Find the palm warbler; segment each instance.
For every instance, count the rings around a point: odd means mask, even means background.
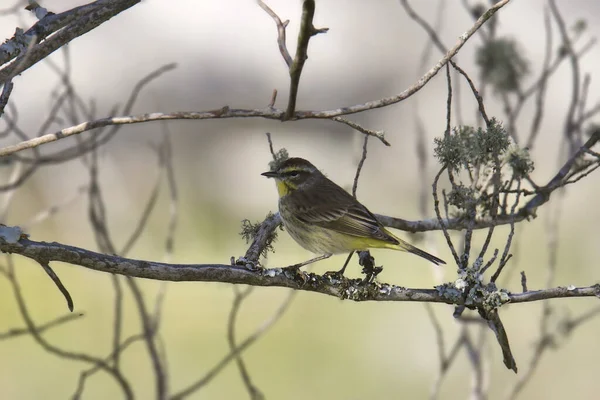
[[[263,173],[262,175],[276,180],[279,197],[279,211],[285,227],[294,240],[306,249],[316,254],[328,255],[366,250],[370,248],[384,248],[410,252],[426,259],[438,265],[446,262],[398,238],[383,227],[370,211],[347,192],[325,176],[311,163],[301,158],[290,158],[282,163],[277,170]]]

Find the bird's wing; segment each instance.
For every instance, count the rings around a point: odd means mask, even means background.
[[[315,225],[349,235],[382,240],[394,244],[399,244],[394,237],[387,233],[369,210],[357,201],[347,192],[333,182],[328,181],[307,192],[297,192],[295,202],[296,217],[303,222]]]

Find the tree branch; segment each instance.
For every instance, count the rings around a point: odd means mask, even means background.
[[[42,136],[0,149],[0,157],[15,153],[23,150],[37,147],[43,144],[55,141],[93,129],[111,125],[117,125],[166,120],[191,119],[240,118],[260,117],[268,119],[281,120],[286,117],[286,110],[272,108],[258,109],[232,109],[227,106],[220,109],[198,112],[152,113],[130,116],[105,118],[87,122],[61,130],[55,133]],[[403,101],[424,87],[451,58],[455,56],[470,37],[492,16],[511,0],[503,0],[498,2],[479,18],[470,30],[461,35],[457,44],[453,47],[426,73],[412,86],[397,95],[348,107],[343,107],[338,109],[321,111],[296,111],[291,119],[331,119],[338,116],[351,114],[383,107]],[[366,130],[362,132],[376,137],[387,145],[380,132]],[[4,79],[2,74],[5,70],[0,70],[0,82]],[[348,124],[346,120],[336,121]]]
[[[298,36],[296,53],[292,63],[289,67],[290,81],[290,90],[288,104],[284,119],[289,120],[293,118],[295,114],[297,96],[299,87],[299,83],[303,67],[305,62],[308,58],[307,52],[309,42],[311,37],[319,33],[324,33],[328,31],[328,28],[316,29],[312,24],[315,10],[315,0],[304,0],[302,13],[301,24]]]
[[[80,318],[85,315],[82,313],[78,313],[76,314],[70,313],[54,319],[46,323],[38,325],[35,328],[38,333],[42,333],[47,330],[53,328]],[[30,330],[27,328],[13,328],[4,332],[0,332],[0,340],[3,340],[17,337],[23,335],[29,334]]]
[[[1,238],[0,247],[1,252],[18,254],[33,260],[58,261],[80,266],[102,272],[163,281],[198,281],[227,283],[269,287],[283,287],[323,294],[356,301],[410,301],[455,304],[464,303],[461,291],[452,284],[445,284],[432,289],[410,289],[384,283],[375,282],[361,285],[362,280],[333,277],[327,274],[323,276],[304,272],[295,267],[263,269],[252,271],[242,266],[221,264],[171,264],[133,259],[98,253],[77,247],[56,243],[37,242],[23,237],[15,242]],[[502,291],[489,291],[488,296],[498,296],[497,300],[498,304],[511,303],[521,303],[554,298],[577,297],[600,297],[600,283],[589,287],[573,288],[560,287],[514,294]],[[483,306],[483,301],[491,301],[484,296],[479,296],[471,300],[469,307]]]
[[[0,84],[9,78],[20,74],[56,50],[67,44],[72,40],[92,30],[114,16],[138,3],[141,0],[99,0],[92,3],[72,9],[60,14],[48,14],[25,32],[17,32],[14,37],[0,47],[0,66],[12,61],[11,63],[0,69]],[[28,49],[29,44],[33,41],[39,42]]]

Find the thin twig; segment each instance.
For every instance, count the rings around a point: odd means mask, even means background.
[[[122,391],[126,399],[133,399],[134,395],[131,387],[129,383],[121,373],[100,359],[83,353],[79,353],[63,350],[51,344],[42,337],[30,315],[21,292],[21,288],[15,275],[12,260],[12,256],[7,256],[8,264],[8,276],[12,286],[14,295],[20,312],[29,331],[35,341],[46,351],[61,358],[93,364],[107,373],[115,379]]]
[[[249,296],[253,289],[253,287],[247,287],[244,291],[240,291],[237,286],[234,286],[234,300],[229,315],[227,327],[227,335],[230,351],[233,352],[236,350],[235,332],[236,320],[243,301]],[[253,384],[246,366],[240,353],[238,352],[235,357],[236,359],[236,363],[244,384],[252,400],[264,399],[264,396],[258,388]]]
[[[553,43],[553,39],[551,23],[547,7],[544,7],[544,23],[546,43],[543,65],[538,87],[535,103],[535,113],[533,118],[529,136],[526,143],[526,147],[532,150],[537,136],[540,130],[542,118],[545,107],[546,92],[548,79],[550,75],[550,66]]]
[[[117,362],[117,358],[132,344],[136,342],[144,339],[143,334],[139,334],[130,336],[126,339],[103,360],[108,364],[112,362],[116,364]],[[78,382],[76,390],[72,397],[73,400],[79,400],[83,392],[85,385],[85,381],[91,376],[100,370],[97,366],[95,366],[87,370],[81,372]]]
[[[358,182],[360,175],[362,169],[367,156],[367,152],[368,140],[369,136],[365,134],[362,150],[361,158],[358,164],[352,188],[352,194],[356,199],[356,195],[358,184]]]
[[[82,313],[69,313],[62,316],[40,325],[36,326],[35,328],[40,334],[47,330],[75,320],[85,315]],[[0,340],[4,340],[13,338],[31,333],[28,328],[14,328],[8,330],[4,332],[0,332]]]
[[[269,148],[271,154],[274,161],[276,160],[276,156],[270,132],[266,132],[267,140],[268,140]]]
[[[296,104],[299,87],[299,83],[304,64],[308,57],[308,45],[311,37],[319,33],[324,33],[328,31],[328,28],[316,29],[313,25],[313,20],[315,9],[315,0],[304,0],[303,3],[300,29],[298,35],[296,52],[292,62],[289,66],[290,84],[290,90],[288,103],[284,118],[284,120],[291,120],[294,116],[296,109]],[[289,61],[286,58],[286,63]]]
[[[4,113],[5,106],[7,105],[9,99],[13,89],[14,83],[13,85],[12,80],[8,80],[4,82],[2,92],[0,95],[0,119]]]
[[[105,118],[87,122],[47,135],[0,149],[0,157],[35,147],[103,126],[129,124],[161,120],[192,119],[237,118],[259,117],[280,120],[285,117],[286,110],[272,109],[232,109],[227,106],[220,109],[202,112],[153,113],[131,116]],[[426,85],[449,60],[455,56],[462,47],[481,27],[486,21],[511,0],[501,0],[496,3],[476,21],[474,25],[460,37],[458,43],[454,46],[427,72],[414,84],[402,92],[394,96],[338,109],[319,111],[296,111],[291,119],[331,119],[338,116],[346,115],[388,106],[404,100],[416,93]]]
[[[47,274],[55,284],[59,290],[63,295],[67,303],[68,309],[72,312],[74,307],[72,297],[68,291],[62,283],[59,278],[49,265],[48,263],[39,262],[39,263]]]
[[[332,117],[331,120],[347,125],[360,132],[366,135],[372,136],[378,138],[381,142],[387,146],[392,146],[385,138],[385,131],[376,131],[368,129],[363,127],[357,123],[346,119],[341,117]]]
[[[439,205],[439,200],[437,192],[437,186],[440,178],[442,174],[446,169],[444,165],[436,175],[432,187],[432,193],[434,201],[434,207],[438,222],[441,228],[447,243],[451,251],[457,266],[462,265],[458,255],[455,248],[449,235],[448,230],[443,221],[441,215]]]
[[[290,291],[287,298],[284,301],[279,307],[271,318],[265,321],[254,333],[250,335],[218,363],[206,374],[200,379],[181,391],[171,396],[170,400],[181,400],[189,396],[210,382],[213,378],[217,376],[222,369],[239,354],[246,350],[250,346],[264,335],[268,329],[276,323],[285,313],[289,307],[297,292],[295,291]]]
[[[257,2],[262,9],[275,21],[277,28],[278,33],[278,37],[277,41],[279,48],[281,54],[288,68],[291,68],[293,60],[287,48],[286,43],[286,28],[290,20],[287,20],[282,22],[278,15],[268,6],[261,0],[257,0]],[[273,106],[274,102],[273,103],[271,106]]]
[[[88,187],[84,185],[79,187],[75,193],[71,196],[59,203],[51,206],[39,212],[32,217],[26,222],[21,225],[24,231],[28,230],[32,227],[40,223],[53,216],[57,213],[69,207],[76,201],[85,193],[88,191]]]

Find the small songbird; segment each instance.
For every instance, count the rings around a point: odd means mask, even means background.
[[[384,248],[410,252],[426,259],[438,265],[446,262],[398,238],[388,231],[384,227],[369,210],[345,190],[329,179],[307,160],[300,158],[290,158],[279,165],[276,170],[263,173],[263,176],[275,179],[279,195],[279,209],[281,218],[286,229],[293,239],[303,247],[316,254],[327,255],[366,250],[370,248]]]

